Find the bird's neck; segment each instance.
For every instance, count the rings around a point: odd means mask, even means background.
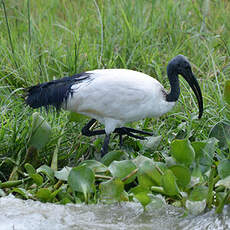
[[[178,100],[180,94],[180,90],[179,83],[178,74],[169,70],[167,71],[168,73],[168,77],[170,84],[171,88],[170,92],[166,95],[166,101],[170,102],[174,102]]]

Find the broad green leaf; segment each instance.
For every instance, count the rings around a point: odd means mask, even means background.
[[[178,186],[180,186],[184,188],[190,183],[191,178],[191,174],[190,170],[186,167],[181,165],[174,165],[169,168],[173,173],[176,177]]]
[[[37,149],[40,149],[46,145],[46,144],[49,140],[51,136],[51,128],[47,121],[41,116],[40,116],[38,112],[34,112],[32,116],[33,121],[32,122],[32,132],[29,143],[31,145]]]
[[[120,178],[121,180],[127,176],[136,169],[136,166],[132,161],[128,160],[125,160],[121,161],[114,161],[110,164],[109,169],[111,173],[113,176],[114,177]],[[136,173],[129,178],[130,179],[125,180],[125,184],[131,183],[136,177]]]
[[[179,192],[180,192],[176,182],[176,178],[172,171],[171,170],[166,170],[164,173],[163,177],[162,175],[162,185],[166,194],[170,196],[173,196],[179,194]]]
[[[67,181],[68,179],[69,174],[72,168],[71,167],[67,167],[67,166],[65,167],[59,171],[55,171],[54,174],[56,178],[63,181]]]
[[[102,182],[99,187],[100,189],[100,196],[102,201],[105,201],[111,203],[118,201],[121,201],[122,199],[123,194],[124,190],[124,183],[118,178],[114,178],[110,180],[105,182]]]
[[[202,176],[202,172],[199,166],[198,164],[198,166],[193,168],[192,172],[192,176],[195,177],[201,177]]]
[[[36,172],[35,168],[31,165],[32,164],[26,163],[24,166],[26,170],[29,175],[33,174],[37,173]]]
[[[198,142],[192,142],[191,144],[195,152],[195,157],[196,159],[200,159],[204,155],[203,151],[204,147],[205,149],[206,143],[201,141],[196,141]]]
[[[82,122],[83,120],[88,119],[88,117],[84,115],[78,113],[72,112],[70,112],[68,118],[70,122]]]
[[[152,186],[159,185],[161,185],[161,179],[164,172],[166,168],[163,163],[157,163],[147,158],[147,160],[145,160],[139,165],[138,176],[138,181],[140,185],[144,187],[149,188]]]
[[[94,185],[95,177],[93,171],[89,168],[85,166],[80,166],[73,168],[70,172],[68,178],[68,183],[72,190],[74,191],[81,192],[84,194],[85,200],[87,203],[89,194],[94,190]]]
[[[86,160],[82,162],[81,161],[80,165],[84,165],[90,168],[96,173],[106,172],[108,170],[107,166],[106,166],[100,162],[95,160]]]
[[[53,183],[54,179],[54,170],[52,170],[49,166],[45,165],[40,166],[37,170],[37,173],[42,173],[46,175]]]
[[[37,191],[36,196],[39,200],[43,202],[48,202],[52,200],[50,199],[52,199],[50,190],[47,188],[41,188]]]
[[[226,159],[226,160],[221,161],[217,167],[218,173],[221,179],[223,179],[229,176],[230,176],[230,160]]]
[[[180,163],[184,164],[188,166],[194,161],[195,157],[195,152],[189,140],[185,139],[183,140],[174,140],[171,145],[171,153],[174,158],[175,158],[178,163]]]
[[[224,93],[224,98],[226,102],[230,105],[230,80],[228,80],[225,82]]]
[[[218,140],[217,139],[213,137],[214,138],[210,138],[204,142],[206,143],[206,144],[203,150],[203,156],[199,159],[199,163],[203,173],[208,171],[210,168],[213,162],[213,158],[216,150],[216,146],[218,142]]]
[[[194,188],[189,195],[188,199],[192,201],[199,201],[206,200],[208,196],[208,187],[201,185],[199,185],[195,187]]]
[[[151,200],[148,194],[152,193],[147,189],[145,189],[147,188],[140,185],[139,185],[135,187],[130,190],[131,193],[133,193],[135,198],[141,203],[144,208],[151,202]]]
[[[111,163],[112,162],[115,160],[120,160],[121,158],[125,153],[123,151],[119,150],[118,151],[116,150],[114,151],[108,152],[101,160],[101,161],[104,165],[109,166]]]
[[[230,176],[227,176],[229,177],[225,177],[224,179],[218,181],[215,186],[224,186],[226,188],[230,189]]]
[[[157,185],[162,185],[161,182],[162,177],[164,173],[167,169],[166,165],[164,163],[160,162],[153,162],[154,164],[153,177]]]
[[[43,181],[43,177],[39,174],[31,174],[30,176],[33,180],[38,186],[42,185]]]
[[[170,156],[165,156],[165,163],[167,167],[170,167],[177,164],[176,160],[172,157]]]
[[[225,149],[229,148],[230,144],[230,124],[226,122],[221,122],[223,121],[219,122],[215,125],[212,128],[209,134],[209,137],[214,137],[219,141],[218,144],[220,148]]]
[[[144,150],[145,149],[149,149],[153,150],[157,148],[159,145],[162,138],[161,136],[150,136],[152,137],[147,137],[145,141],[144,139],[142,142]]]
[[[149,158],[142,155],[141,155],[137,156],[137,157],[133,159],[134,164],[139,168],[141,164],[147,160],[148,161],[154,162],[153,161],[153,160]]]

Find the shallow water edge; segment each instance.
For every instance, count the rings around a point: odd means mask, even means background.
[[[76,204],[60,205],[48,203],[42,203],[38,201],[18,199],[12,196],[9,196],[0,198],[1,215],[0,216],[0,230],[41,230],[45,229],[54,230],[73,230],[78,229],[83,230],[90,229],[111,229],[120,230],[124,229],[163,230],[170,229],[175,230],[201,230],[205,229],[212,230],[216,229],[221,230],[230,229],[230,206],[226,206],[224,209],[223,214],[217,215],[214,210],[202,214],[197,216],[192,216],[182,217],[184,213],[182,209],[167,205],[165,205],[161,208],[151,207],[145,212],[140,204],[132,202],[126,202],[119,204],[106,205],[102,204],[92,205]]]

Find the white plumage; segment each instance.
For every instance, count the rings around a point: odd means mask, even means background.
[[[112,133],[116,128],[121,127],[126,123],[136,121],[148,117],[158,117],[172,109],[175,103],[176,102],[167,102],[165,99],[165,94],[162,93],[164,89],[162,85],[155,79],[143,73],[125,69],[107,69],[103,70],[96,70],[85,72],[90,74],[90,79],[74,85],[70,88],[73,90],[73,95],[68,98],[66,109],[75,112],[97,119],[101,123],[105,125],[106,134]]]
[[[153,78],[143,73],[125,69],[102,69],[89,71],[49,82],[36,85],[27,89],[27,94],[26,103],[33,108],[37,108],[43,106],[48,108],[53,105],[57,109],[61,108],[89,116],[93,119],[88,122],[82,130],[83,135],[89,136],[105,134],[106,135],[102,149],[102,155],[106,154],[108,150],[109,139],[112,132],[119,134],[120,138],[120,142],[122,145],[122,135],[126,135],[140,139],[144,139],[144,137],[136,134],[147,135],[152,135],[151,133],[124,127],[126,123],[140,120],[149,117],[158,117],[172,109],[179,97],[180,91],[178,76],[179,74],[183,76],[194,92],[197,98],[199,107],[199,118],[201,118],[203,111],[203,103],[202,94],[198,83],[192,72],[190,62],[182,55],[178,55],[170,61],[167,67],[167,73],[171,88],[169,93],[166,92],[161,84]],[[96,120],[105,125],[105,130],[92,130],[90,129]]]

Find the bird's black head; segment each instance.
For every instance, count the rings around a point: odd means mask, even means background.
[[[173,78],[179,74],[183,76],[190,86],[194,92],[197,98],[199,107],[199,118],[201,118],[203,111],[203,102],[201,90],[196,78],[195,77],[192,71],[191,66],[189,62],[186,57],[182,55],[179,55],[175,57],[168,63],[167,70],[168,75],[171,86],[173,81],[177,79]]]
[[[175,57],[168,63],[167,69],[169,72],[173,72],[177,74],[180,74],[184,76],[184,75],[188,75],[188,73],[192,72],[191,70],[191,66],[189,62],[186,57],[182,55],[179,55]]]

